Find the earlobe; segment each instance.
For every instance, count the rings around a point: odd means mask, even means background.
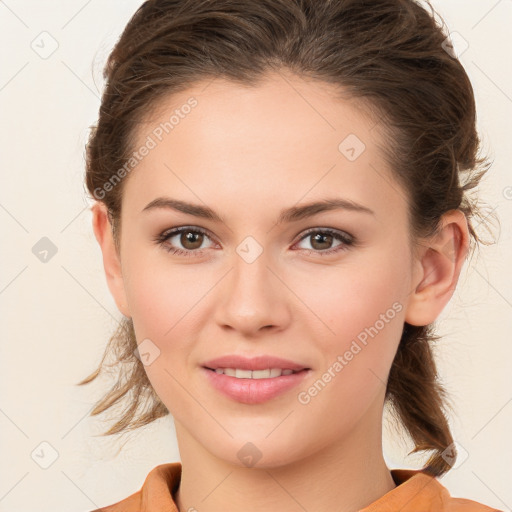
[[[411,325],[422,326],[427,325],[435,321],[451,298],[456,287],[469,247],[469,232],[466,218],[463,212],[459,210],[453,210],[444,214],[440,231],[436,236],[426,241],[425,245],[420,254],[416,266],[418,271],[414,277],[410,298],[406,312],[405,321]]]
[[[119,310],[125,317],[130,317],[129,311],[127,305],[121,266],[120,257],[116,249],[112,231],[112,227],[108,215],[106,206],[102,201],[98,201],[91,207],[92,215],[92,223],[94,233],[102,252],[104,269],[108,286]]]

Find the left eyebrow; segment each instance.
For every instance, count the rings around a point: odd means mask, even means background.
[[[313,202],[303,205],[295,206],[281,210],[277,224],[288,223],[308,218],[320,213],[337,209],[358,212],[375,215],[374,211],[365,206],[350,200],[342,198],[334,198]],[[209,207],[178,200],[167,197],[159,197],[150,202],[142,211],[143,212],[155,209],[172,209],[193,216],[210,220],[217,222],[225,223],[222,217]]]
[[[375,212],[369,208],[365,206],[348,199],[340,198],[331,198],[333,199],[328,199],[297,206],[282,210],[278,219],[278,224],[285,222],[291,222],[301,220],[315,215],[322,212],[338,209],[375,215]]]

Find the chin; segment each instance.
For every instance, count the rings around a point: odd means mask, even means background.
[[[282,467],[296,462],[305,456],[303,444],[296,441],[291,435],[287,436],[281,440],[278,438],[271,440],[266,437],[267,433],[262,434],[261,432],[251,436],[248,432],[240,438],[231,439],[227,442],[221,443],[216,443],[210,446],[212,440],[210,437],[204,447],[217,458],[224,460],[228,463],[243,468],[253,468],[266,469]],[[296,452],[296,448],[300,446],[301,452]]]

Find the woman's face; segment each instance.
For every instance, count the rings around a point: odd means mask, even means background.
[[[333,445],[371,433],[378,437],[387,376],[400,339],[414,277],[408,235],[407,206],[403,189],[393,179],[376,144],[384,144],[372,122],[347,101],[336,100],[327,85],[272,74],[268,81],[252,89],[221,80],[200,84],[168,99],[151,119],[137,130],[137,163],[126,180],[122,205],[121,258],[126,314],[131,316],[149,380],[175,420],[178,435],[224,460],[243,466],[250,458],[261,466],[283,465]],[[288,376],[248,380],[248,373],[237,372],[243,379],[206,369],[206,362],[227,355],[247,357],[268,356],[286,359],[307,370]],[[302,211],[303,206],[326,201],[359,204],[358,208],[315,207]],[[171,200],[191,204],[187,212],[167,206]],[[170,230],[187,227],[181,235]]]

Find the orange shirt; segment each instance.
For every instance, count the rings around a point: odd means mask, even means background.
[[[398,486],[359,512],[502,512],[471,500],[450,497],[448,490],[436,479],[427,474],[417,470],[394,469],[390,473]],[[181,462],[157,465],[147,476],[141,489],[118,503],[92,511],[90,512],[179,512],[173,497],[179,486],[181,475]]]

